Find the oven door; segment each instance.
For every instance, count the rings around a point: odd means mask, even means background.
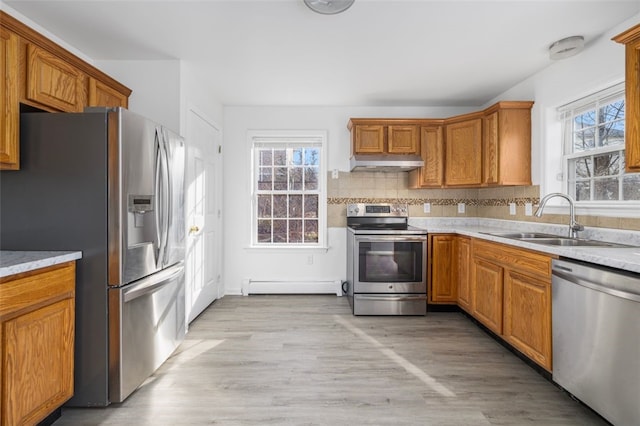
[[[427,239],[426,235],[355,235],[354,293],[426,293],[426,258]]]

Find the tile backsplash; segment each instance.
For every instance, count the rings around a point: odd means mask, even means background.
[[[568,224],[568,215],[544,214],[542,218],[525,215],[525,203],[532,203],[534,207],[539,201],[539,185],[528,186],[452,189],[408,189],[408,174],[404,172],[395,173],[373,172],[339,172],[337,179],[332,178],[331,171],[327,177],[327,210],[329,227],[346,227],[346,205],[350,203],[363,202],[404,202],[408,204],[410,217],[475,217],[564,224]],[[579,216],[576,220],[585,226],[640,230],[640,218],[626,218],[595,216]],[[458,203],[465,203],[465,213],[458,213]],[[516,215],[510,215],[510,203],[516,204]],[[430,213],[424,213],[424,203],[430,203]]]

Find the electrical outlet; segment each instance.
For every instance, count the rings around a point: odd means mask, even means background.
[[[525,216],[532,216],[533,214],[532,207],[532,203],[525,203]]]
[[[314,261],[313,255],[308,255],[307,259],[307,263],[308,265],[312,265]]]
[[[458,213],[465,213],[465,203],[458,203]]]
[[[423,212],[426,213],[430,213],[431,211],[431,207],[430,203],[424,203],[423,206]]]
[[[509,211],[510,215],[516,215],[516,204],[514,203],[509,203]]]
[[[332,172],[332,179],[338,179],[339,177],[339,173],[338,169],[333,169]]]

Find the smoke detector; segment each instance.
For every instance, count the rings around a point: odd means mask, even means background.
[[[570,37],[564,38],[553,43],[549,48],[549,53],[550,59],[555,60],[567,58],[573,56],[577,54],[583,49],[584,45],[584,36],[572,36]]]
[[[304,0],[304,2],[309,8],[315,12],[322,14],[328,15],[337,14],[342,12],[346,10],[353,4],[355,0]]]

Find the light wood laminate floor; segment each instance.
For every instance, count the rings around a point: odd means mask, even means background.
[[[355,317],[351,315],[346,298],[333,296],[286,296],[227,296],[217,301],[192,323],[185,343],[149,380],[123,403],[106,408],[66,409],[55,425],[430,425],[604,425],[604,421],[545,379],[480,329],[461,313],[429,313],[424,317]]]

